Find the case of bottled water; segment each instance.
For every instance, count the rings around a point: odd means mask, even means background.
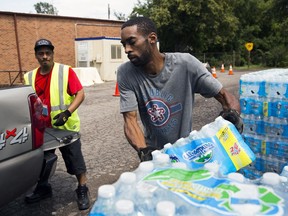
[[[241,170],[246,177],[253,178],[253,170],[255,173],[255,179],[265,172],[275,172],[279,174],[287,163],[288,155],[288,82],[288,69],[270,69],[255,72],[243,75],[240,78],[240,85],[239,89],[241,110],[241,114],[244,124],[244,128],[242,136],[244,140],[250,147],[256,155],[256,159],[251,166]]]
[[[239,172],[231,172],[227,176],[223,176],[219,171],[219,165],[214,162],[207,162],[203,168],[195,169],[191,169],[181,165],[180,167],[173,165],[182,162],[166,163],[159,163],[162,159],[167,158],[166,153],[158,152],[156,158],[148,162],[141,162],[138,168],[132,172],[124,172],[115,183],[111,185],[103,185],[98,188],[98,197],[91,210],[89,216],[178,216],[188,216],[192,215],[203,216],[221,216],[225,215],[234,216],[262,216],[267,215],[284,216],[288,214],[287,204],[288,198],[288,165],[284,168],[280,175],[273,172],[266,172],[257,179],[253,180],[247,178]]]

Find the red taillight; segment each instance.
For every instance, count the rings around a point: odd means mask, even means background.
[[[43,145],[44,140],[45,122],[42,116],[42,111],[43,105],[41,101],[37,96],[36,94],[31,94],[30,96],[29,94],[28,101],[30,110],[31,124],[31,128],[33,147],[34,149],[38,148]]]

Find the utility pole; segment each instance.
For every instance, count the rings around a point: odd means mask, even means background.
[[[110,4],[108,4],[108,19],[110,19]]]

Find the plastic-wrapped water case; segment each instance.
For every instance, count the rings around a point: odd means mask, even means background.
[[[90,216],[102,215],[103,216],[126,215],[137,216],[156,215],[187,216],[192,214],[199,216],[221,216],[225,215],[234,216],[262,216],[267,215],[283,216],[288,214],[287,203],[288,198],[287,191],[287,177],[284,176],[288,169],[283,170],[283,176],[272,172],[267,172],[254,181],[247,178],[237,172],[228,174],[228,176],[219,176],[217,172],[217,168],[212,163],[206,168],[195,169],[178,168],[168,165],[168,167],[159,166],[155,165],[154,169],[149,173],[145,172],[144,176],[137,168],[137,175],[142,175],[133,187],[129,189],[135,194],[129,199],[122,199],[122,197],[117,197],[117,193],[110,193],[115,195],[113,199],[115,203],[109,203],[114,211],[104,211],[108,209],[103,207],[103,213],[99,212],[102,197],[98,197],[90,213]],[[118,180],[115,184],[114,188],[121,187],[122,183]],[[152,163],[156,162],[153,159]]]
[[[241,114],[244,123],[243,138],[257,156],[256,159],[257,163],[253,163],[253,167],[248,168],[250,169],[254,168],[255,174],[258,171],[263,172],[275,172],[279,174],[287,163],[288,159],[288,78],[288,69],[269,69],[246,74],[241,76],[239,89],[241,110]],[[246,172],[244,168],[243,173],[250,173],[248,169],[247,172]]]
[[[179,144],[178,140],[172,147],[165,149],[165,153],[169,155],[172,162],[179,162],[186,163],[187,167],[191,169],[196,169],[204,167],[205,164],[209,162],[214,162],[219,164],[219,171],[222,175],[226,175],[229,173],[234,172],[252,163],[255,159],[255,155],[243,139],[233,124],[219,116],[215,120],[215,121],[202,127],[200,131],[192,131],[188,137],[179,139],[186,140],[186,143]]]

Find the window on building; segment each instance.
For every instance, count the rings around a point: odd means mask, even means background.
[[[121,56],[121,52],[122,46],[120,45],[111,45],[111,59],[119,59],[123,58]]]

